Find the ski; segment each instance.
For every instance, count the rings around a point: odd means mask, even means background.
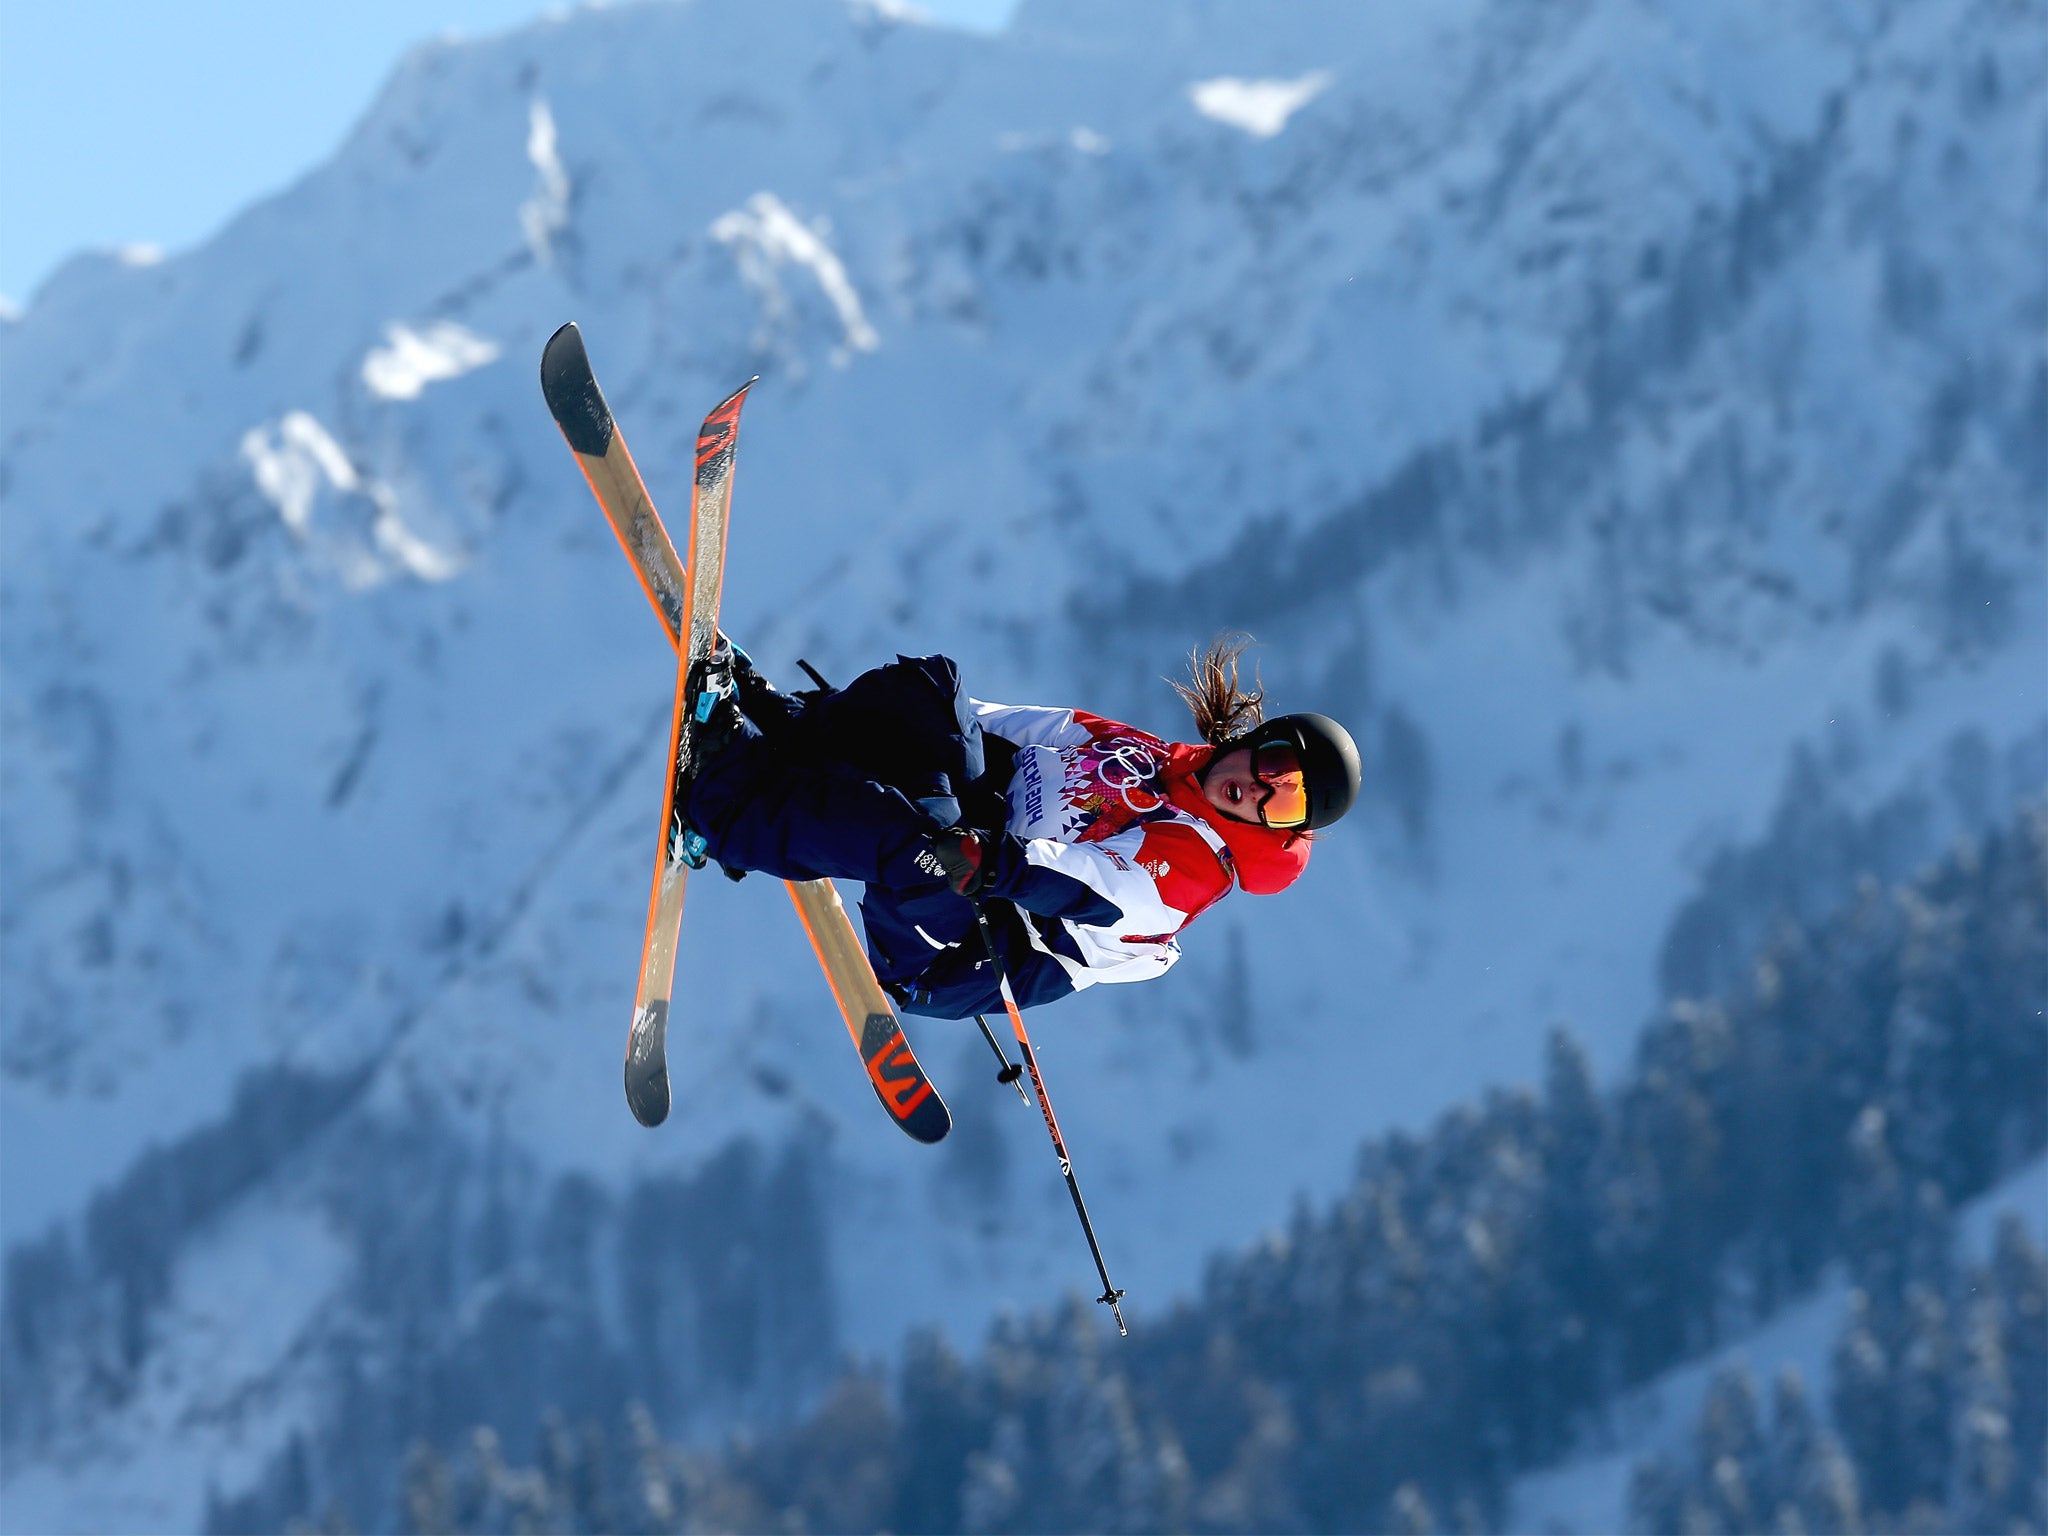
[[[722,581],[731,480],[738,421],[751,380],[717,406],[700,426],[692,491],[689,574],[679,621],[678,666],[660,836],[624,1074],[626,1097],[637,1120],[651,1127],[663,1122],[671,1103],[665,1036],[671,1004],[683,901],[689,871],[705,863],[704,839],[684,824],[681,796],[695,769],[695,729],[708,718],[717,696],[700,688],[699,664],[709,657],[718,637],[716,621]]]
[[[904,1034],[887,994],[882,990],[832,881],[825,879],[785,882],[803,927],[810,940],[879,1100],[897,1124],[916,1140],[934,1144],[951,1130],[950,1112],[921,1067]]]
[[[696,605],[698,517],[703,504],[706,437],[700,433],[697,484],[693,497],[692,563],[685,567],[662,524],[595,379],[579,330],[573,322],[558,329],[544,349],[541,372],[546,401],[679,656],[678,711],[672,730],[672,766],[686,748],[687,726],[696,704],[686,697],[693,661],[685,645],[699,612],[708,612],[714,638],[718,579],[713,575],[708,611]],[[913,1139],[934,1144],[950,1131],[950,1113],[915,1057],[831,881],[787,882],[788,891],[878,1098],[895,1122]],[[659,1014],[642,1015],[643,996],[637,999],[627,1063],[628,1101],[644,1123],[657,1124],[668,1104],[665,1061],[666,993]],[[719,566],[721,574],[725,499],[730,494],[731,431],[724,438],[717,505]],[[650,912],[649,943],[651,953],[669,851],[673,804],[664,815],[664,849]],[[649,1066],[643,1073],[642,1098],[635,1098],[634,1048],[644,1043]],[[706,429],[730,406],[730,428],[735,430],[744,387],[707,418]],[[654,1109],[651,1066],[660,1062],[659,1113],[649,1120],[641,1108]],[[676,916],[680,912],[681,878],[675,890]],[[665,959],[673,975],[673,941]],[[647,990],[647,966],[643,964],[642,991]]]

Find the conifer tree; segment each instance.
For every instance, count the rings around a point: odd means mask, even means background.
[[[987,1444],[991,1426],[966,1367],[938,1330],[926,1329],[912,1333],[906,1345],[898,1395],[904,1463],[892,1525],[899,1530],[913,1532],[960,1530],[964,1523],[960,1502],[965,1468],[970,1452]]]
[[[988,1536],[1013,1530],[1024,1495],[1018,1472],[1027,1455],[1022,1421],[1012,1413],[997,1419],[987,1451],[969,1454],[959,1498],[962,1516],[961,1529],[973,1536]]]
[[[1534,1372],[1547,1389],[1535,1412],[1550,1434],[1532,1448],[1538,1458],[1555,1453],[1575,1418],[1598,1400],[1604,1383],[1599,1339],[1612,1302],[1612,1287],[1599,1242],[1602,1180],[1600,1168],[1606,1137],[1605,1113],[1584,1048],[1562,1027],[1552,1029],[1546,1045],[1545,1086],[1540,1144],[1542,1183],[1532,1247],[1534,1265],[1540,1272],[1547,1304]]]
[[[1669,1461],[1661,1457],[1652,1457],[1639,1462],[1633,1471],[1627,1498],[1627,1519],[1630,1536],[1666,1536],[1680,1528],[1685,1491],[1684,1481]]]
[[[1764,1449],[1753,1378],[1745,1365],[1738,1364],[1716,1371],[1701,1411],[1696,1446],[1700,1482],[1705,1490],[1705,1501],[1719,1527],[1733,1532],[1757,1529],[1761,1512],[1757,1498],[1764,1474]]]
[[[2013,1391],[2007,1360],[2000,1304],[1988,1271],[1974,1273],[1966,1289],[1972,1295],[1963,1347],[1966,1358],[1959,1387],[1960,1410],[1957,1426],[1957,1512],[1963,1529],[1991,1531],[2010,1526],[2021,1512],[2017,1460],[2012,1430]]]
[[[408,1453],[403,1478],[402,1501],[407,1530],[414,1536],[435,1536],[455,1530],[452,1479],[446,1462],[434,1448],[423,1440],[415,1441]]]
[[[2012,1394],[2011,1431],[2016,1454],[2016,1485],[2024,1517],[2038,1529],[2048,1529],[2048,1255],[2032,1241],[2019,1217],[2008,1212],[2000,1221],[1994,1240],[1991,1271]]]
[[[1805,1523],[1798,1510],[1802,1476],[1814,1450],[1819,1431],[1803,1375],[1796,1366],[1783,1367],[1774,1382],[1771,1427],[1757,1493],[1759,1511],[1775,1530]]]
[[[1800,1473],[1796,1494],[1796,1505],[1803,1528],[1813,1536],[1861,1536],[1865,1529],[1862,1494],[1855,1464],[1832,1433],[1822,1432],[1813,1442],[1812,1449]]]
[[[651,1414],[643,1403],[636,1401],[628,1405],[627,1416],[633,1471],[633,1497],[630,1504],[640,1528],[661,1536],[682,1530],[684,1514],[666,1454]]]
[[[1868,1294],[1858,1288],[1849,1297],[1849,1317],[1833,1352],[1832,1414],[1848,1456],[1870,1481],[1866,1491],[1876,1508],[1897,1508],[1901,1481],[1896,1449],[1897,1441],[1892,1410],[1894,1386],[1892,1362],[1880,1336]]]
[[[1926,1286],[1915,1284],[1904,1299],[1902,1336],[1893,1372],[1897,1434],[1896,1449],[1900,1461],[1897,1496],[1903,1509],[1922,1503],[1938,1508],[1945,1502],[1949,1471],[1951,1416],[1951,1349],[1946,1304],[1938,1293]]]
[[[1438,1527],[1429,1503],[1415,1483],[1407,1482],[1399,1486],[1389,1503],[1389,1513],[1384,1527],[1400,1536],[1433,1536]]]

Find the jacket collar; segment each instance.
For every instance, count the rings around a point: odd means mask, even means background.
[[[1298,830],[1278,830],[1224,816],[1207,801],[1195,776],[1210,763],[1218,749],[1208,745],[1167,743],[1168,761],[1164,776],[1169,800],[1178,808],[1200,819],[1223,839],[1238,886],[1253,895],[1273,894],[1292,884],[1306,868],[1311,846],[1309,838]]]

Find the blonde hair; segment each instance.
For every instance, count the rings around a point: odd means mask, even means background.
[[[1167,679],[1191,710],[1199,737],[1212,745],[1222,744],[1258,726],[1264,719],[1264,693],[1256,674],[1249,690],[1240,684],[1239,669],[1241,655],[1254,641],[1250,635],[1241,632],[1221,634],[1203,650],[1189,654],[1190,681],[1186,684]]]

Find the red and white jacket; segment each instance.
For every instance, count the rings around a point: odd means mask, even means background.
[[[1078,956],[1060,952],[1027,924],[1033,945],[1059,962],[1077,990],[1095,983],[1140,980],[1164,973],[1179,957],[1178,932],[1237,886],[1260,895],[1284,889],[1305,869],[1310,849],[1307,837],[1225,818],[1208,804],[1193,776],[1215,755],[1212,746],[1171,743],[1126,725],[1075,709],[969,702],[983,731],[1019,747],[1006,793],[1007,831],[1022,844],[1028,863],[1081,881],[1121,910],[1122,920],[1099,926],[1058,918]]]

